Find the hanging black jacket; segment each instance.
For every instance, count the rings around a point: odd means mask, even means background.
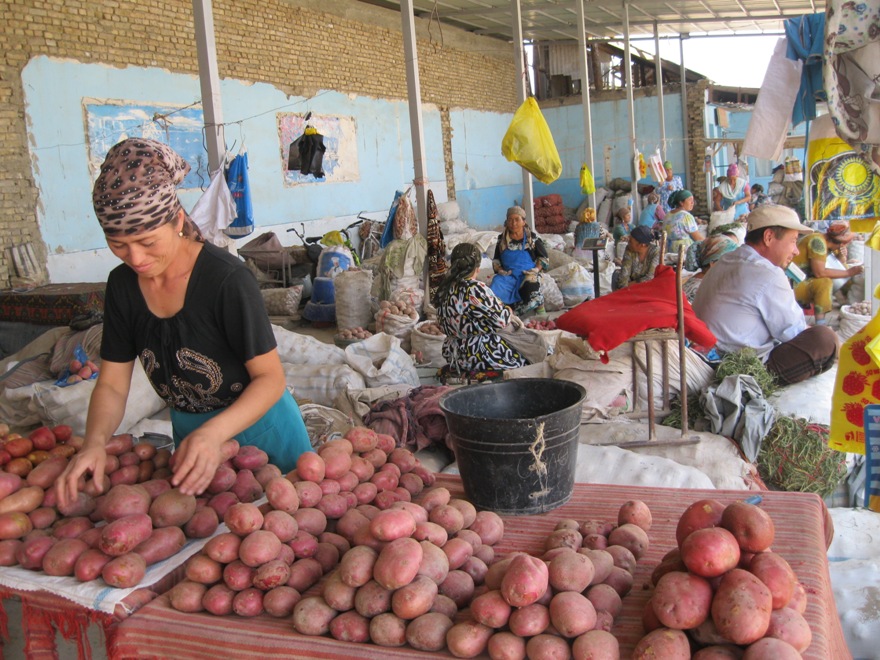
[[[298,170],[303,174],[311,174],[317,178],[321,178],[325,176],[322,165],[324,153],[326,148],[323,142],[323,136],[313,129],[306,129],[305,133],[290,144],[288,163],[288,170]]]

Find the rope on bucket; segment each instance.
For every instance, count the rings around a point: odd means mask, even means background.
[[[546,443],[544,437],[544,423],[542,422],[536,426],[536,437],[529,447],[529,450],[532,455],[534,460],[533,464],[529,466],[529,471],[536,472],[541,486],[541,490],[532,493],[528,496],[533,499],[543,497],[550,492],[546,482],[547,472],[547,466],[542,457],[546,447]]]

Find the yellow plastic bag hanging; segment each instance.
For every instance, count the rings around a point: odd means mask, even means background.
[[[528,97],[517,110],[506,133],[503,138],[501,151],[503,156],[509,161],[518,163],[543,183],[549,184],[558,179],[562,171],[562,164],[550,130],[534,98]]]
[[[639,153],[638,157],[639,161],[638,162],[638,166],[639,174],[640,178],[645,178],[647,174],[647,165],[643,154]]]
[[[828,443],[829,447],[838,451],[865,454],[865,437],[863,416],[865,406],[880,401],[880,367],[874,362],[868,348],[873,340],[880,334],[880,312],[873,319],[844,343],[840,351],[835,386],[832,396],[831,423]],[[880,286],[874,295],[880,294]]]
[[[580,186],[583,194],[587,195],[594,194],[596,189],[593,177],[585,162],[581,167],[580,174]]]

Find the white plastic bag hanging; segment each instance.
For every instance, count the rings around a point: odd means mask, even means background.
[[[227,247],[229,241],[224,232],[235,219],[237,214],[236,206],[221,168],[211,174],[211,180],[209,186],[195,204],[190,213],[191,218],[199,228],[205,240],[220,247]]]

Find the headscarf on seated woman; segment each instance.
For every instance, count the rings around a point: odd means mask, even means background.
[[[439,284],[434,303],[438,307],[441,300],[446,297],[453,283],[469,278],[480,265],[482,258],[482,254],[477,246],[472,243],[462,242],[455,246],[451,252],[449,269],[443,281]]]
[[[685,259],[685,269],[689,271],[696,271],[705,268],[719,259],[725,254],[734,250],[739,246],[736,240],[724,234],[713,234],[704,240],[699,242],[694,243],[688,248]]]

